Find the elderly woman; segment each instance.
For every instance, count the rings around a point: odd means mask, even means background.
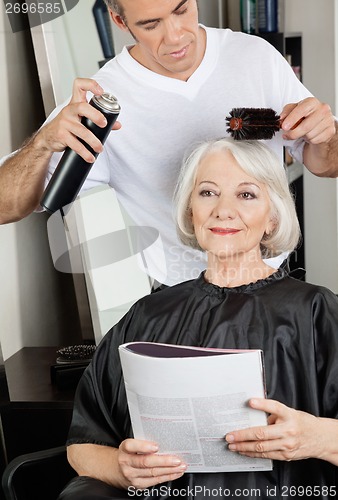
[[[336,496],[338,451],[338,300],[329,290],[291,278],[285,266],[275,270],[262,259],[295,249],[299,238],[299,226],[283,167],[264,144],[223,139],[201,145],[190,157],[183,168],[176,195],[178,230],[183,243],[207,251],[208,260],[207,269],[198,278],[145,297],[136,303],[119,323],[104,337],[78,387],[68,445],[69,461],[81,477],[71,483],[60,498],[116,498],[135,494],[135,488],[142,489],[144,497],[170,498],[170,491],[179,491],[182,498],[205,498],[207,491],[227,492],[220,496],[272,498],[314,496],[322,499]],[[225,437],[230,450],[250,456],[272,458],[274,463],[273,471],[185,474],[186,465],[176,456],[157,455],[157,443],[133,439],[118,351],[119,344],[133,341],[146,341],[221,348],[263,349],[268,400],[250,400],[251,406],[270,413],[267,426],[230,432]]]

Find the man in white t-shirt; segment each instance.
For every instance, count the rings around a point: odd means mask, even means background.
[[[165,254],[165,275],[156,263],[163,261],[156,254],[156,248],[152,248],[152,277],[158,281],[170,285],[195,277],[206,265],[202,253],[186,248],[178,241],[172,215],[172,196],[182,159],[201,141],[226,136],[225,118],[233,107],[268,107],[276,110],[283,119],[282,129],[269,143],[282,160],[282,146],[287,145],[294,156],[316,175],[333,177],[338,175],[337,148],[337,137],[334,118],[328,105],[320,102],[301,84],[285,60],[270,44],[258,37],[199,25],[196,0],[107,0],[112,19],[119,28],[131,32],[136,44],[127,47],[90,79],[77,79],[74,84],[73,94],[69,103],[56,109],[36,135],[21,150],[10,157],[0,169],[0,182],[2,194],[0,202],[0,223],[18,220],[37,208],[45,185],[54,170],[65,147],[69,146],[87,161],[93,161],[93,156],[77,138],[82,139],[97,152],[102,151],[102,144],[79,122],[84,115],[100,126],[104,125],[104,117],[88,103],[87,91],[98,95],[105,91],[116,95],[121,106],[119,120],[123,126],[110,134],[103,151],[94,164],[83,188],[87,189],[100,184],[110,184],[116,191],[119,201],[136,225],[155,228],[159,233]],[[301,118],[305,118],[293,131],[292,128]]]

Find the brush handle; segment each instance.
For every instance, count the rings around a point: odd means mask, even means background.
[[[234,117],[230,119],[229,124],[231,130],[238,130],[242,128],[242,119],[240,118]],[[253,123],[248,126],[261,127],[265,127],[268,126],[264,123]],[[291,129],[292,130],[296,129],[299,124],[305,119],[303,118],[302,118],[296,122]],[[280,129],[282,128],[282,124],[284,120],[278,119],[278,124]]]

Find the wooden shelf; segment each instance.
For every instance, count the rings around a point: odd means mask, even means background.
[[[5,362],[5,367],[9,391],[10,403],[21,407],[25,405],[40,407],[55,407],[72,408],[74,394],[74,390],[60,391],[51,383],[50,372],[50,366],[56,363],[56,353],[57,347],[25,347],[9,358]]]

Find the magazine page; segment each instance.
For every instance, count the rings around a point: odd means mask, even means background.
[[[187,472],[210,472],[272,470],[272,462],[267,459],[249,458],[230,451],[224,438],[226,433],[233,430],[266,424],[266,413],[247,407],[247,401],[253,397],[265,397],[264,374],[261,350],[224,350],[150,343],[137,343],[123,344],[119,349],[132,425],[135,438],[156,441],[159,445],[159,453],[168,453],[180,456],[188,465]]]

